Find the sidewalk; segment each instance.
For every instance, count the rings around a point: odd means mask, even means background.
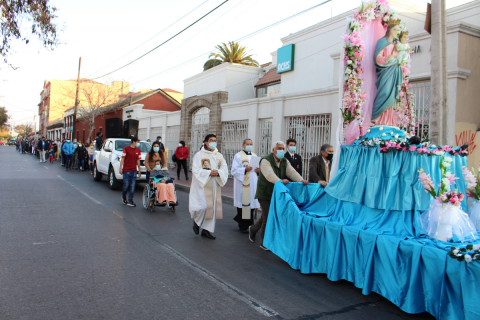
[[[233,187],[233,179],[228,179],[228,180],[224,187],[223,186],[221,191],[222,195],[222,201],[223,203],[233,205],[234,190]],[[182,177],[178,180],[176,176],[174,175],[173,174],[176,190],[187,192],[191,191],[190,190],[191,182],[192,181],[191,177],[192,175],[190,171],[189,174],[189,180],[187,181],[184,176],[182,171],[181,176]]]

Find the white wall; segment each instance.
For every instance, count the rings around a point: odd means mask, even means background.
[[[259,81],[259,75],[264,73],[262,68],[241,65],[230,63],[224,63],[220,65],[184,80],[184,97],[187,98],[206,94],[218,91],[224,91],[228,92],[228,103],[254,98],[256,94],[252,87]]]

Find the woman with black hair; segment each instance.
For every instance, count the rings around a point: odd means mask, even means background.
[[[160,147],[160,143],[158,141],[154,141],[151,149],[147,154],[145,158],[145,166],[147,170],[146,175],[146,179],[147,183],[149,181],[150,173],[154,168],[155,166],[155,161],[160,160],[162,168],[167,166],[167,163],[164,152],[162,151]]]
[[[177,178],[180,179],[180,174],[181,168],[183,165],[186,180],[189,180],[187,172],[187,159],[189,155],[189,151],[187,147],[185,147],[185,143],[184,141],[180,141],[179,146],[176,148],[175,153],[177,164]]]

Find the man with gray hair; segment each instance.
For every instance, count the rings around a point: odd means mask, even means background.
[[[253,151],[253,142],[249,137],[243,141],[243,150],[235,155],[232,164],[231,173],[234,178],[234,206],[237,207],[237,215],[233,218],[238,224],[239,228],[242,233],[248,233],[248,229],[253,223],[253,211],[261,206],[255,196],[257,187],[259,168],[253,168],[250,164],[251,158],[257,156]]]
[[[272,153],[262,158],[260,165],[259,175],[256,194],[255,198],[259,200],[260,205],[262,212],[262,216],[254,225],[249,228],[249,238],[251,242],[255,242],[256,233],[260,230],[262,240],[262,244],[260,247],[264,250],[269,250],[263,244],[264,234],[268,217],[269,209],[275,182],[281,182],[288,185],[289,180],[296,182],[303,182],[306,186],[309,181],[304,180],[300,174],[293,168],[288,160],[284,158],[285,152],[285,144],[281,141],[277,141],[272,149]]]
[[[310,158],[309,169],[309,182],[314,183],[321,183],[322,187],[326,187],[329,182],[333,156],[334,151],[332,146],[329,144],[325,144],[321,146],[321,155]]]

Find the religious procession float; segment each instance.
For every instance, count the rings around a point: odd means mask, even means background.
[[[478,231],[480,227],[480,174],[467,169],[467,147],[436,146],[421,140],[414,134],[419,124],[415,118],[414,101],[409,82],[410,59],[407,29],[387,0],[374,0],[362,5],[349,20],[344,38],[343,131],[342,141],[337,172],[325,189],[319,184],[304,186],[300,183],[275,184],[265,236],[264,245],[294,268],[304,273],[326,273],[329,279],[334,281],[344,279],[352,282],[366,294],[377,292],[410,314],[428,312],[438,319],[480,319],[480,243]]]

